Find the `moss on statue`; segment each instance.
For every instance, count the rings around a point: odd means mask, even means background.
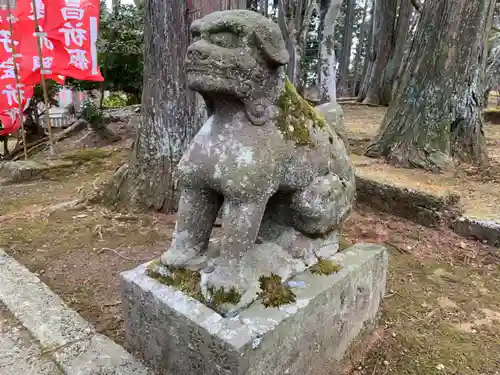
[[[341,266],[337,264],[330,260],[323,259],[319,259],[318,262],[309,269],[312,274],[319,275],[331,275],[340,271],[341,270]]]
[[[239,303],[241,299],[241,294],[237,292],[233,286],[227,293],[223,288],[216,290],[210,288],[210,294],[212,297],[210,303],[211,306],[215,308],[224,304],[231,304],[235,305]]]
[[[352,246],[353,246],[353,243],[346,238],[347,237],[342,236],[339,242],[339,251],[343,251],[347,249]]]
[[[290,287],[283,284],[281,277],[272,273],[270,277],[261,276],[259,279],[260,284],[261,292],[258,293],[258,298],[260,298],[262,303],[265,307],[277,307],[295,302],[296,297]]]
[[[198,272],[189,270],[184,268],[174,269],[168,269],[171,275],[165,275],[158,271],[165,266],[161,264],[160,260],[151,262],[147,269],[147,275],[152,278],[165,285],[170,286],[203,303],[206,304],[206,301],[201,292],[200,286],[201,276]]]
[[[209,292],[212,297],[210,301],[206,300],[201,292],[200,282],[201,280],[201,276],[199,272],[190,270],[185,268],[172,269],[168,268],[161,264],[160,260],[151,262],[147,269],[147,275],[152,278],[165,285],[170,286],[180,291],[204,304],[209,307],[215,309],[225,303],[236,304],[241,300],[241,295],[233,288],[227,292],[221,289],[219,290],[215,290],[211,289]],[[161,268],[167,269],[170,275],[166,275],[160,272]]]
[[[321,129],[325,128],[325,120],[322,114],[313,107],[303,98],[302,98],[288,78],[285,78],[285,82],[283,91],[278,101],[279,115],[277,119],[277,125],[286,140],[293,140],[299,146],[304,146],[313,147],[314,145],[310,136],[310,126],[314,129]]]

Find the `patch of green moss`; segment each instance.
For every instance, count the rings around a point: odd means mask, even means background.
[[[348,239],[342,236],[339,242],[339,251],[343,251],[354,245],[348,240]]]
[[[331,275],[340,271],[341,270],[341,266],[337,264],[330,260],[323,259],[319,259],[317,263],[308,270],[310,270],[312,274],[319,275]]]
[[[314,145],[311,139],[310,134],[309,127],[323,129],[325,126],[325,120],[321,113],[319,112],[304,99],[302,98],[288,78],[286,78],[283,92],[278,100],[279,114],[277,120],[277,125],[286,140],[293,140],[297,146],[304,146],[313,147]]]
[[[290,287],[283,284],[281,277],[272,273],[270,277],[261,276],[259,279],[260,284],[261,292],[258,293],[258,298],[260,298],[262,303],[265,307],[277,307],[295,302],[296,297]]]
[[[210,294],[212,297],[210,304],[215,308],[222,305],[227,303],[235,305],[239,303],[241,299],[241,294],[233,287],[227,292],[221,288],[217,290],[210,289]]]
[[[184,268],[174,269],[169,269],[171,276],[164,275],[158,272],[158,267],[164,267],[158,259],[149,265],[147,269],[147,275],[163,284],[173,287],[191,297],[203,303],[206,302],[200,290],[200,283],[201,277],[199,272],[189,270]]]
[[[210,294],[212,297],[210,302],[205,299],[201,292],[200,284],[201,276],[199,272],[183,268],[175,269],[169,269],[171,275],[167,276],[160,273],[158,269],[165,266],[161,264],[160,260],[151,262],[147,269],[147,275],[163,284],[170,286],[180,291],[206,305],[214,309],[226,303],[233,304],[237,304],[241,299],[241,295],[235,288],[231,288],[227,293],[224,289],[215,290],[209,290]]]
[[[63,160],[67,160],[79,163],[84,163],[92,161],[98,159],[103,159],[109,157],[113,154],[112,150],[100,148],[86,148],[64,153],[58,156]]]

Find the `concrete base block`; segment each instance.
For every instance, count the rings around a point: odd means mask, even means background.
[[[122,300],[126,324],[128,346],[162,374],[203,375],[322,375],[341,374],[343,355],[356,340],[361,332],[367,332],[375,325],[378,309],[384,295],[388,260],[384,247],[368,244],[358,244],[336,255],[331,259],[343,267],[341,271],[331,276],[314,275],[307,271],[293,278],[290,284],[297,297],[296,303],[276,308],[265,308],[258,300],[234,318],[224,318],[203,304],[168,286],[162,284],[146,275],[147,264],[122,274]]]

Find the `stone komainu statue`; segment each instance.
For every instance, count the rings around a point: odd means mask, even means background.
[[[201,94],[205,100],[211,116],[201,129],[179,163],[181,194],[178,217],[171,247],[162,255],[161,262],[169,268],[194,267],[201,270],[202,289],[206,295],[215,290],[235,290],[247,297],[241,300],[247,303],[255,297],[255,285],[262,273],[274,273],[286,278],[316,263],[318,258],[332,256],[338,249],[341,227],[351,209],[355,193],[355,176],[343,142],[334,129],[319,112],[298,95],[293,85],[284,76],[284,66],[289,58],[280,30],[276,24],[254,11],[233,10],[212,13],[193,23],[191,29],[193,40],[187,51],[186,69],[189,88]],[[222,224],[220,244],[216,252],[209,254],[209,242],[214,222],[222,206]]]

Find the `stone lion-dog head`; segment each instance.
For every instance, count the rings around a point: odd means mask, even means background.
[[[280,89],[279,85],[283,79],[283,66],[288,62],[289,58],[279,27],[272,21],[255,12],[244,10],[215,12],[193,22],[190,30],[193,40],[187,51],[186,64],[187,80],[189,88],[200,93],[205,98],[209,111],[212,106],[212,95],[226,95],[238,98],[245,104],[247,115],[254,125],[259,125],[267,120],[267,107],[276,98],[269,98],[269,93],[277,93]]]

